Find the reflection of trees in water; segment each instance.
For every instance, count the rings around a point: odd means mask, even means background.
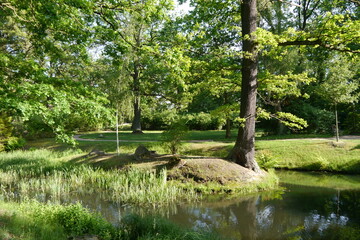
[[[144,216],[151,214],[166,217],[178,224],[196,229],[216,231],[227,238],[247,240],[259,239],[263,240],[270,239],[288,239],[296,237],[302,239],[350,239],[354,236],[358,237],[360,233],[359,225],[360,221],[360,191],[339,191],[331,189],[307,187],[291,186],[287,192],[281,196],[277,193],[272,195],[268,193],[243,197],[236,200],[220,200],[213,202],[201,202],[190,205],[171,205],[164,207],[137,207],[105,201],[103,197],[94,195],[86,197],[82,196],[77,199],[73,199],[72,202],[80,200],[83,204],[91,209],[98,211],[113,223],[117,223],[120,218],[130,213],[134,213]]]
[[[283,195],[284,200],[264,198],[260,195],[249,197],[239,199],[237,202],[231,201],[221,201],[213,204],[209,203],[204,203],[197,206],[182,208],[178,208],[178,215],[171,217],[176,222],[180,222],[187,226],[199,229],[213,229],[228,237],[235,239],[287,239],[296,236],[306,239],[311,239],[316,236],[320,237],[336,229],[347,229],[346,232],[351,233],[350,229],[354,230],[353,223],[359,222],[360,212],[359,199],[359,192],[353,191],[343,191],[339,193],[335,190],[319,188],[301,187],[295,188],[291,191]]]

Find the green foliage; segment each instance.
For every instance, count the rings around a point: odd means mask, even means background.
[[[5,221],[5,228],[8,228],[12,234],[18,235],[19,237],[23,235],[27,237],[26,239],[37,239],[41,240],[56,239],[67,239],[90,234],[98,236],[100,239],[107,240],[118,239],[119,235],[119,231],[97,213],[93,213],[79,204],[64,205],[40,203],[36,201],[25,201],[19,205],[17,204],[10,205],[13,209],[13,219]],[[9,204],[2,204],[7,210]],[[10,226],[13,224],[19,224],[16,226]]]
[[[335,121],[335,117],[333,113],[331,111],[324,109],[319,108],[312,105],[308,103],[301,101],[303,102],[297,102],[289,106],[289,110],[290,110],[295,113],[300,117],[304,119],[308,123],[308,127],[303,131],[310,133],[317,133],[322,134],[326,133],[333,134],[333,129],[332,127]]]
[[[318,92],[320,96],[327,100],[334,105],[341,103],[348,103],[357,102],[359,98],[360,94],[356,91],[359,87],[358,79],[354,79],[357,69],[353,70],[353,63],[346,58],[340,55],[336,55],[333,60],[328,63],[328,73],[324,82],[319,85]]]
[[[104,94],[92,85],[88,84],[90,63],[87,50],[90,33],[88,26],[90,20],[88,14],[89,6],[83,1],[79,1],[75,4],[65,2],[36,0],[29,4],[25,4],[21,1],[13,0],[1,5],[1,19],[3,30],[0,40],[3,44],[1,45],[0,64],[3,70],[0,74],[0,111],[9,112],[18,121],[25,125],[35,118],[60,139],[72,143],[72,138],[68,137],[76,127],[74,123],[79,119],[89,125],[97,125],[107,122],[109,111],[104,106],[107,102]]]
[[[154,206],[172,203],[181,199],[190,201],[198,199],[196,193],[192,191],[186,191],[172,182],[167,180],[167,174],[166,170],[158,172],[143,170],[131,169],[122,171],[113,169],[108,171],[98,168],[94,168],[84,165],[79,166],[65,161],[72,156],[79,156],[77,151],[54,152],[47,150],[37,150],[33,151],[16,151],[9,153],[0,153],[0,181],[2,182],[3,190],[0,194],[3,198],[10,199],[14,198],[13,188],[20,194],[22,199],[30,198],[42,198],[42,196],[48,196],[53,200],[60,201],[61,197],[69,196],[72,192],[83,193],[97,191],[102,191],[102,197],[107,200],[124,203],[129,203],[141,205],[150,205]]]
[[[360,132],[360,113],[352,112],[350,112],[345,121],[345,124],[347,132],[351,134],[359,134]]]
[[[2,113],[1,115],[0,113],[0,152],[5,150],[5,145],[6,143],[9,139],[12,134],[13,128],[11,124],[11,117],[9,117],[6,115]]]
[[[25,146],[26,142],[25,139],[24,139],[20,137],[11,137],[7,139],[4,145],[5,145],[5,151],[13,151],[21,148]]]
[[[187,114],[180,117],[184,120],[181,121],[185,121],[190,130],[217,130],[222,126],[223,122],[220,117],[207,113],[201,112],[199,113]]]
[[[143,107],[142,115],[143,113],[142,121],[142,125],[143,129],[159,130],[163,130],[168,128],[171,124],[177,117],[177,112],[173,109],[167,109],[165,110],[161,109],[157,110],[157,109]]]
[[[108,240],[116,238],[116,232],[113,226],[109,223],[104,220],[101,216],[97,214],[91,213],[87,209],[83,208],[79,203],[75,205],[70,205],[56,209],[58,211],[54,211],[54,209],[51,209],[42,213],[43,214],[42,218],[52,218],[52,220],[63,227],[66,234],[72,236],[78,236],[86,234],[93,234],[98,236],[104,240]],[[38,210],[36,214],[40,214]]]
[[[130,240],[139,239],[154,240],[187,239],[193,240],[212,239],[210,240],[221,239],[216,234],[207,232],[201,232],[183,228],[176,225],[162,218],[149,216],[145,217],[141,217],[137,215],[128,215],[124,217],[118,227],[113,226],[97,213],[94,213],[83,207],[79,203],[66,205],[40,203],[36,201],[27,201],[20,204],[16,203],[1,203],[2,211],[0,218],[2,225],[0,231],[0,235],[4,240],[11,236],[11,239],[44,240],[60,240],[78,238],[88,235],[94,235],[103,240],[113,240],[117,239]]]
[[[269,154],[267,153],[257,153],[256,158],[256,160],[259,166],[263,169],[267,170],[272,169],[277,166],[278,161]]]
[[[284,124],[288,127],[292,129],[302,129],[307,127],[308,126],[307,122],[303,119],[296,116],[290,113],[281,112],[277,112],[276,114],[276,118],[278,119]]]
[[[174,122],[169,126],[167,130],[162,133],[162,140],[166,148],[168,148],[172,154],[178,154],[180,149],[181,149],[182,142],[187,134],[188,132],[188,128],[185,123],[182,119],[181,119]]]
[[[277,168],[292,169],[299,169],[313,171],[344,172],[343,173],[360,173],[359,153],[360,151],[358,147],[360,140],[344,140],[343,147],[334,147],[332,141],[326,140],[294,140],[289,141],[280,140],[268,141],[258,141],[256,146],[258,150],[264,151],[277,159]]]

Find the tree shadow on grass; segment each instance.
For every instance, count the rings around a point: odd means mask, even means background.
[[[358,145],[352,148],[351,150],[360,150],[360,144],[358,144]]]
[[[71,159],[69,162],[74,165],[85,164],[96,167],[99,167],[105,169],[124,169],[131,168],[131,165],[136,165],[137,168],[146,169],[154,169],[158,171],[165,168],[169,169],[168,168],[169,157],[165,157],[171,155],[159,155],[156,157],[152,157],[141,159],[136,159],[133,154],[119,154],[121,155],[114,154],[92,155],[87,154]]]

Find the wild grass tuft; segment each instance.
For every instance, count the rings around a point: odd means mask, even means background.
[[[185,200],[189,201],[198,199],[194,191],[185,191],[180,187],[172,182],[167,181],[167,174],[166,170],[157,171],[151,171],[132,169],[121,171],[116,169],[110,170],[104,170],[100,168],[96,168],[86,165],[70,165],[66,162],[60,161],[67,154],[61,154],[47,150],[40,150],[29,152],[17,152],[7,155],[1,155],[1,162],[3,169],[0,168],[0,189],[2,198],[10,200],[16,198],[34,198],[39,200],[50,199],[58,202],[72,194],[84,194],[94,192],[100,192],[105,199],[123,203],[144,204],[154,205],[167,204],[181,200]]]
[[[164,219],[150,216],[146,217],[141,217],[137,215],[129,215],[123,218],[119,226],[115,227],[104,219],[99,214],[91,212],[79,204],[61,205],[57,204],[46,204],[35,201],[26,201],[20,204],[0,202],[0,222],[1,220],[0,235],[0,239],[52,240],[81,239],[81,237],[87,235],[95,236],[99,239],[106,240],[114,240],[118,239],[125,240],[133,240],[137,239],[156,240],[174,239],[183,240],[210,240],[221,239],[212,233],[200,232],[182,228]]]

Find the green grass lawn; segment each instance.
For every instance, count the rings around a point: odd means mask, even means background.
[[[360,173],[360,140],[341,140],[341,144],[337,146],[329,139],[322,140],[306,139],[294,139],[264,140],[260,137],[256,142],[257,158],[261,157],[270,160],[276,160],[275,168],[314,171],[325,171],[355,173]],[[193,142],[184,143],[183,148],[181,153],[185,155],[195,155],[221,157],[226,157],[234,144],[234,140],[230,141],[223,139],[224,131],[191,131],[186,139],[193,140],[211,140],[199,143]],[[161,131],[151,131],[144,134],[132,134],[129,132],[122,132],[122,137],[127,136],[131,139],[140,141],[144,139],[144,142],[120,142],[120,153],[134,153],[135,149],[140,145],[144,145],[150,149],[156,151],[161,154],[169,153],[163,146],[160,141],[153,141],[149,142],[148,140],[159,140],[161,135]],[[90,141],[80,141],[77,147],[86,152],[96,149],[111,153],[116,152],[116,146],[115,142]],[[37,148],[42,147],[63,150],[69,147],[65,145],[56,143],[51,139],[42,139],[28,142],[28,148]],[[83,137],[96,139],[99,133],[94,133],[85,135]],[[115,136],[114,133],[105,133],[105,139],[111,139]],[[305,135],[305,137],[317,138],[324,136],[312,135]],[[304,137],[304,135],[291,135],[291,137]]]
[[[333,141],[327,140],[287,140],[265,141],[258,141],[256,145],[258,157],[261,153],[271,159],[275,159],[277,163],[276,167],[280,168],[291,169],[324,171],[337,172],[360,173],[360,140],[342,140],[338,147]]]
[[[237,130],[233,129],[231,132],[231,138],[225,138],[225,130],[219,130],[197,131],[189,131],[184,139],[185,140],[208,140],[220,142],[232,142],[236,140]],[[144,134],[134,134],[130,131],[120,131],[119,136],[119,140],[130,141],[161,141],[162,139],[161,135],[162,131],[144,131]],[[261,130],[256,133],[256,139],[261,140],[283,139],[306,138],[319,138],[332,137],[329,135],[303,134],[274,135],[266,136]],[[90,133],[81,135],[80,138],[86,139],[109,140],[116,140],[116,132],[97,132],[95,133]]]

